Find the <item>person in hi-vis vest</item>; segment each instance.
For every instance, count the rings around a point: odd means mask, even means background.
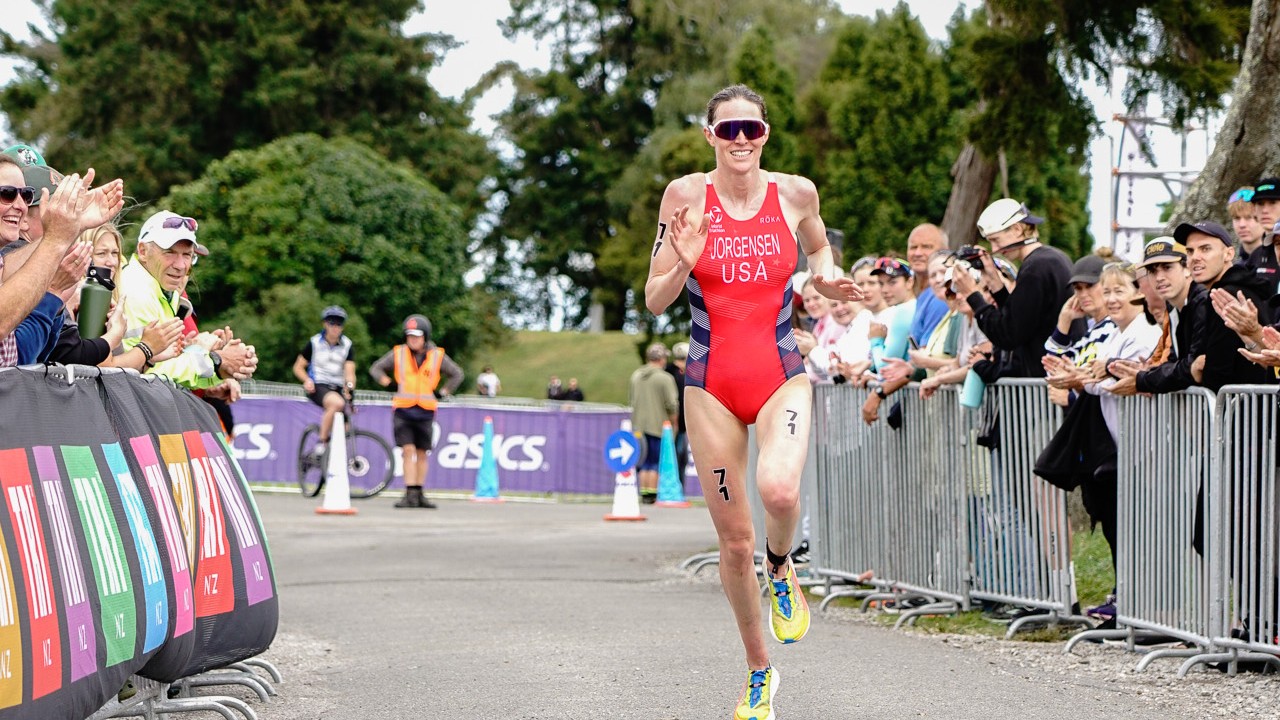
[[[403,474],[406,486],[404,497],[394,506],[408,508],[436,508],[435,504],[424,496],[423,489],[428,468],[427,455],[433,445],[433,426],[438,397],[451,395],[463,381],[464,372],[445,352],[431,341],[431,324],[425,316],[416,314],[408,317],[404,323],[405,343],[394,347],[371,366],[370,375],[384,388],[396,382],[397,390],[392,400],[395,443],[402,448]]]

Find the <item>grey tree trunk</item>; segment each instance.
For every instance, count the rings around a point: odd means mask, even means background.
[[[966,144],[950,171],[954,180],[942,223],[942,228],[948,236],[950,246],[953,250],[961,245],[975,243],[979,238],[976,228],[977,220],[983,209],[989,204],[991,189],[999,168],[995,162],[984,156],[973,144]]]
[[[1280,164],[1280,0],[1253,0],[1250,27],[1240,72],[1236,79],[1229,107],[1213,149],[1202,171],[1174,208],[1169,224],[1170,229],[1180,222],[1213,219],[1229,226],[1225,201],[1237,187],[1254,184],[1263,177],[1276,174]]]

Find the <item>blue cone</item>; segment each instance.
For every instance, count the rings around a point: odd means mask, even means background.
[[[499,484],[496,460],[493,449],[494,437],[493,423],[491,417],[486,417],[484,422],[482,455],[476,482],[475,499],[488,499],[495,500],[499,498]]]
[[[677,465],[677,458],[673,431],[669,422],[665,422],[661,438],[659,466],[659,480],[656,504],[661,505],[685,507],[690,506],[684,495],[682,477]]]

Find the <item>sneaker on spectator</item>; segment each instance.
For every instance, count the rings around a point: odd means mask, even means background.
[[[1103,604],[1089,609],[1085,613],[1087,617],[1100,621],[1113,620],[1116,614],[1115,601],[1115,594],[1109,594],[1106,598]]]
[[[778,672],[771,666],[761,670],[751,671],[740,700],[735,711],[734,720],[775,720],[775,714],[772,706],[772,702],[780,685]]]
[[[891,614],[898,614],[903,611],[922,607],[931,603],[930,599],[920,596],[912,596],[906,598],[887,601],[881,608],[884,612]]]
[[[1015,621],[1023,618],[1041,615],[1049,615],[1050,611],[1042,608],[1031,606],[1012,606],[1010,613],[1010,622]]]
[[[775,580],[767,571],[768,560],[764,560],[761,566],[770,585],[770,630],[775,640],[785,644],[797,642],[804,637],[810,627],[810,614],[806,599],[796,577],[794,563],[789,561],[786,576],[781,580]]]
[[[1000,603],[984,610],[982,614],[988,620],[1001,624],[1007,624],[1011,623],[1015,615],[1021,608],[1013,605]]]

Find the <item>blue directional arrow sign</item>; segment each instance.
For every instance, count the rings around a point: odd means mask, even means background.
[[[605,446],[605,457],[608,467],[615,472],[624,472],[635,466],[639,458],[640,447],[635,435],[620,429],[608,437]]]

